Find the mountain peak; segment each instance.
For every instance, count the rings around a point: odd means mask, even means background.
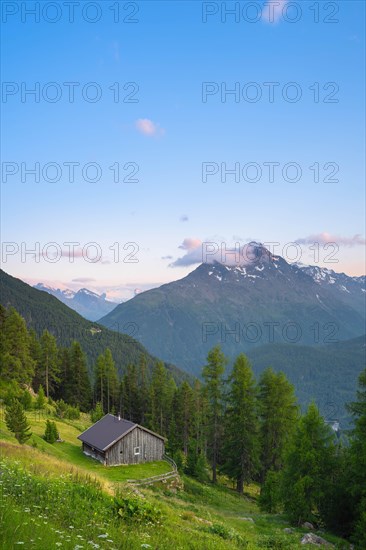
[[[86,288],[81,288],[76,292],[70,289],[57,289],[39,282],[34,288],[48,293],[52,295],[90,321],[96,321],[102,316],[107,314],[115,308],[117,304],[106,299],[106,294],[104,293],[100,295]]]

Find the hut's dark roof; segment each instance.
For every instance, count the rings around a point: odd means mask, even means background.
[[[119,419],[115,415],[107,414],[84,432],[78,436],[78,439],[95,448],[101,451],[104,451],[114,443],[120,439],[132,429],[138,425],[125,419]]]

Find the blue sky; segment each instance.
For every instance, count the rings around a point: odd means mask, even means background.
[[[241,2],[237,23],[232,15],[222,22],[221,2],[119,2],[121,20],[115,24],[110,8],[116,2],[99,2],[100,20],[94,24],[83,19],[80,6],[71,24],[66,6],[60,1],[60,21],[51,24],[52,8],[35,23],[33,16],[22,13],[22,2],[3,2],[10,5],[3,17],[3,66],[2,131],[3,138],[2,217],[2,241],[9,244],[2,265],[7,272],[31,282],[45,281],[74,288],[82,286],[105,291],[115,299],[131,297],[135,288],[143,289],[180,278],[198,265],[191,263],[192,249],[209,240],[229,247],[252,240],[280,243],[276,251],[281,254],[287,242],[299,241],[303,263],[315,263],[310,243],[319,242],[319,264],[359,276],[364,273],[365,214],[364,209],[364,38],[365,2],[297,2],[293,8],[282,0],[274,8],[276,22],[268,22],[266,1],[255,2],[263,15],[257,23],[248,23],[254,12],[244,12],[249,2]],[[98,182],[85,181],[81,167],[96,162],[103,174]],[[49,241],[56,243],[63,256],[58,262],[46,261],[42,252]],[[300,181],[285,181],[281,169],[290,162],[301,168]],[[42,178],[42,167],[53,162],[61,167],[61,180],[51,183],[52,175]],[[111,86],[118,81],[122,97],[137,90],[134,103],[115,102]],[[336,264],[324,264],[328,241],[337,243]],[[90,82],[97,83],[84,93],[102,92],[100,100],[92,104],[80,92]],[[240,167],[239,181],[232,175],[221,181],[221,163],[229,169]],[[21,90],[34,88],[38,81],[41,92],[38,104],[30,94],[22,99]],[[89,242],[97,242],[102,261],[91,263],[93,248],[81,250]],[[38,162],[41,168],[40,182],[23,170]],[[126,263],[126,255],[134,250],[123,246],[132,242],[137,244],[136,263]],[[247,180],[256,179],[250,164],[263,170],[259,181],[245,181],[242,170],[249,169]],[[209,81],[217,92],[201,101],[204,83]],[[122,179],[116,184],[109,166],[120,163]],[[202,182],[202,162],[218,170]],[[74,263],[65,253],[66,242],[76,242]],[[66,82],[76,82],[74,102],[70,104]],[[139,7],[135,24],[121,21],[134,11],[134,3]],[[72,183],[64,163],[78,162]],[[268,181],[268,163],[277,163],[274,181]],[[21,249],[41,249],[41,256],[21,255]],[[136,182],[121,181],[137,165]],[[236,88],[241,96],[228,95],[221,101],[221,91]],[[268,82],[276,83],[273,102],[269,102]],[[294,24],[287,20],[296,17],[295,7],[301,7],[302,15]],[[119,262],[109,248],[119,242]],[[324,181],[337,166],[336,182]],[[59,89],[61,100],[51,103],[48,99]],[[301,92],[298,102],[283,99],[287,89],[290,99]],[[319,7],[319,23],[314,22],[314,4]],[[314,181],[315,162],[319,164],[319,182]],[[201,13],[218,10],[203,22]],[[263,94],[257,102],[251,102],[254,92]],[[182,267],[170,267],[180,257]],[[290,166],[287,180],[295,177]],[[313,101],[319,86],[319,102]],[[12,16],[13,4],[20,8]],[[227,10],[236,2],[226,2]],[[94,18],[92,8],[86,17]],[[123,90],[125,83],[136,83]]]

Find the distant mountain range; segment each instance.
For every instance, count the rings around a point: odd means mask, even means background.
[[[69,307],[90,321],[95,321],[111,312],[117,305],[117,304],[106,299],[106,294],[102,294],[100,295],[85,288],[75,291],[68,289],[63,290],[51,287],[42,283],[39,283],[33,286],[38,290],[46,292],[54,296]]]
[[[255,251],[254,260],[246,265],[230,266],[215,262],[211,264],[202,264],[187,276],[182,279],[145,292],[118,306],[98,321],[103,325],[117,331],[128,322],[134,323],[137,328],[135,336],[152,353],[185,369],[195,375],[199,374],[210,348],[218,342],[230,360],[241,352],[247,352],[256,347],[272,343],[308,346],[329,344],[361,336],[365,333],[365,277],[353,277],[316,266],[305,266],[287,263],[282,257],[272,255],[259,244],[254,244]]]
[[[91,373],[99,354],[104,352],[107,346],[111,351],[119,372],[123,374],[128,364],[138,364],[142,355],[146,356],[148,365],[150,369],[157,359],[150,354],[143,346],[133,338],[133,327],[126,326],[124,333],[118,334],[84,318],[50,294],[39,290],[0,270],[0,303],[5,307],[14,307],[25,319],[28,327],[35,329],[39,335],[45,329],[49,330],[56,338],[59,345],[69,346],[73,340],[79,341],[88,359],[88,366]],[[177,382],[189,378],[186,374],[174,366],[166,363],[165,365],[171,373]]]

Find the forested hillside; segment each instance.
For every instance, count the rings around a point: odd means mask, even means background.
[[[55,336],[57,343],[61,346],[68,346],[75,340],[79,342],[82,349],[86,355],[90,372],[99,355],[107,348],[111,350],[119,372],[123,372],[129,364],[138,363],[142,354],[146,357],[149,369],[154,365],[155,359],[133,336],[135,329],[133,324],[125,324],[125,331],[115,332],[97,324],[86,320],[77,313],[46,292],[40,291],[0,270],[0,304],[7,308],[11,305],[20,313],[25,320],[28,327],[34,329],[37,334],[41,335],[43,331],[47,330]],[[165,365],[177,380],[185,379],[187,375],[172,365]]]

